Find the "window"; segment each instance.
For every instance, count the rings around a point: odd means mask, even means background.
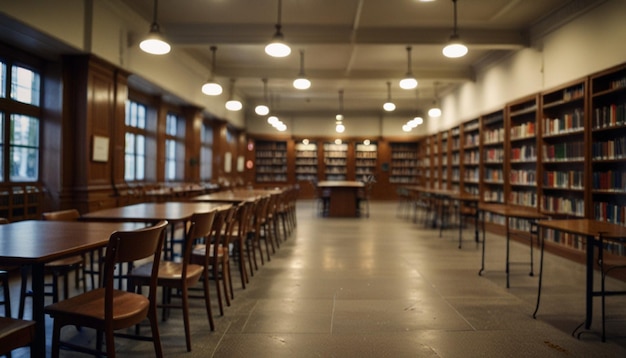
[[[125,126],[126,124],[125,145],[125,164],[124,177],[126,181],[140,181],[145,179],[146,153],[146,134],[147,108],[145,105],[131,101],[127,101],[126,105]]]
[[[36,182],[39,178],[40,146],[40,122],[41,110],[39,106],[41,93],[40,88],[40,75],[37,71],[7,61],[0,63],[0,98],[9,99],[0,101],[0,182]]]
[[[213,128],[209,125],[203,122],[201,133],[201,141],[200,164],[200,179],[204,181],[208,181],[212,179],[212,170],[213,148]]]
[[[165,156],[165,179],[169,181],[180,180],[184,179],[185,149],[185,123],[183,119],[174,114],[168,113],[166,117]]]

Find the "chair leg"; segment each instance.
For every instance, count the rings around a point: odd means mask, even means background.
[[[184,283],[181,290],[182,300],[182,304],[183,316],[186,344],[187,351],[190,352],[191,350],[191,336],[189,318],[189,304],[188,289]]]
[[[9,277],[8,273],[4,271],[1,275],[2,284],[3,288],[3,296],[5,309],[4,316],[7,317],[12,317],[12,313],[10,296]]]
[[[148,318],[150,322],[152,337],[153,343],[155,350],[155,357],[159,358],[163,357],[162,345],[161,344],[160,335],[158,327],[156,307],[155,309],[154,307],[149,310],[148,314]]]
[[[218,304],[221,316],[224,316],[224,309],[221,290],[221,285],[219,281],[219,274],[218,270],[217,265],[213,264],[211,268],[212,274],[214,279],[216,283],[216,295],[218,299]]]
[[[208,269],[205,269],[203,275],[203,283],[205,303],[207,314],[208,319],[210,326],[211,331],[214,331],[215,327],[214,322],[210,300],[210,292],[209,287],[210,281],[208,273]]]
[[[27,292],[27,285],[28,281],[29,271],[28,267],[24,266],[22,267],[21,268],[21,278],[20,293],[18,313],[18,317],[19,319],[23,319],[24,315],[25,305],[25,300],[28,293]]]

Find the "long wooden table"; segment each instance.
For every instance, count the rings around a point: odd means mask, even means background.
[[[589,330],[591,325],[593,313],[593,296],[601,296],[601,292],[594,291],[594,265],[595,247],[600,245],[603,239],[614,240],[626,238],[626,227],[606,222],[587,219],[566,219],[562,220],[541,220],[536,223],[540,229],[540,265],[538,289],[536,307],[532,317],[536,318],[540,303],[542,283],[543,270],[544,248],[545,240],[542,229],[550,229],[566,233],[583,236],[586,240],[586,275],[585,296],[586,300],[585,309],[585,319],[583,323],[574,330],[573,334],[582,326]]]
[[[45,317],[44,312],[44,264],[59,259],[84,253],[107,246],[110,235],[115,231],[138,229],[138,224],[118,223],[73,222],[45,221],[22,221],[0,226],[0,265],[13,266],[20,266],[27,265],[31,267],[33,297],[32,298],[32,316],[36,324],[35,342],[32,348],[32,357],[46,357],[46,350]]]
[[[364,188],[365,184],[359,181],[321,181],[316,185],[323,190],[329,190],[329,200],[328,217],[358,217],[357,198],[358,191]]]
[[[164,249],[165,257],[169,258],[173,257],[174,251],[174,235],[177,224],[186,224],[193,214],[197,212],[206,212],[214,210],[227,210],[232,204],[222,203],[194,202],[171,202],[157,203],[149,202],[120,207],[110,208],[89,213],[82,216],[80,220],[95,221],[138,222],[152,224],[164,219],[169,222],[170,234]]]
[[[513,232],[510,227],[510,219],[520,219],[528,221],[530,226],[529,236],[530,240],[530,276],[534,276],[533,259],[533,243],[532,236],[537,233],[535,228],[537,220],[548,218],[547,216],[538,212],[536,209],[497,203],[479,203],[478,208],[482,214],[482,232],[483,230],[481,267],[478,274],[481,275],[485,268],[485,249],[486,245],[485,224],[485,213],[488,212],[499,215],[504,217],[505,221],[506,239],[505,267],[506,279],[506,287],[510,288],[510,239]]]
[[[189,198],[189,201],[196,202],[228,203],[236,204],[248,200],[255,200],[265,195],[279,194],[283,192],[281,189],[254,189],[250,190],[244,189],[239,190],[234,190],[222,191],[201,195],[196,196]]]

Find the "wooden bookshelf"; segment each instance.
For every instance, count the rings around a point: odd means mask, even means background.
[[[348,164],[348,144],[344,142],[342,143],[326,142],[328,143],[324,143],[324,172],[325,180],[347,180]]]
[[[255,161],[256,165],[255,176],[257,183],[267,183],[271,182],[282,183],[286,183],[288,170],[287,161],[287,141],[256,140],[255,143]]]
[[[480,161],[481,157],[480,152],[480,121],[477,117],[462,124],[462,134],[463,138],[462,143],[462,164],[461,168],[462,172],[462,190],[466,192],[478,195],[480,194]]]
[[[355,180],[367,181],[367,177],[374,176],[376,175],[378,152],[378,145],[374,142],[370,142],[366,143],[355,143]]]
[[[318,145],[314,142],[308,142],[304,143],[300,142],[295,144],[295,173],[297,181],[302,181],[317,182],[319,169],[318,166]]]
[[[590,80],[591,114],[590,126],[591,130],[590,182],[591,196],[589,211],[592,218],[622,225],[626,225],[626,65],[622,65],[591,76]]]
[[[480,191],[482,195],[482,200],[486,202],[491,202],[504,203],[505,199],[504,184],[504,160],[505,156],[504,143],[505,138],[504,115],[504,111],[500,110],[486,115],[481,118],[481,155],[482,159],[481,166],[481,180]]]
[[[450,129],[448,142],[449,148],[448,165],[449,171],[448,176],[449,174],[449,189],[454,190],[460,190],[462,186],[461,183],[461,159],[462,155],[461,136],[461,126],[457,126]]]
[[[391,156],[389,182],[393,184],[404,184],[417,185],[421,176],[421,165],[422,152],[420,154],[418,142],[390,142],[391,152]]]

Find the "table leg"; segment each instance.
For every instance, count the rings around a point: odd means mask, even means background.
[[[505,266],[506,280],[506,288],[510,288],[510,282],[509,278],[510,274],[509,270],[510,266],[509,264],[510,258],[510,230],[509,217],[505,217],[506,241],[506,256]]]
[[[33,293],[32,300],[32,319],[36,322],[35,331],[34,343],[32,347],[32,357],[45,357],[46,353],[46,336],[45,323],[44,304],[45,306],[44,297],[44,264],[42,263],[32,264],[31,274],[32,288]]]
[[[475,240],[477,247],[478,245],[480,240],[479,239],[479,215],[478,204],[476,204],[475,208],[474,206],[475,211],[475,215],[474,219],[475,219],[474,223],[475,233]]]
[[[541,294],[542,284],[543,265],[544,253],[544,243],[543,230],[539,229],[538,229],[538,235],[540,242],[540,260],[538,284],[538,288],[536,306],[532,316],[536,319],[536,317],[539,307]]]
[[[483,235],[482,246],[481,268],[478,273],[480,276],[484,270],[485,266],[485,248],[486,244],[485,225],[485,213],[486,212],[482,211],[482,231]]]
[[[594,251],[594,238],[591,236],[587,236],[586,239],[586,252],[586,306],[585,329],[590,329],[591,324],[592,320],[593,302],[593,285]]]
[[[458,248],[461,249],[462,247],[462,228],[463,224],[461,214],[461,201],[458,201],[457,206],[457,214],[459,230],[459,241]]]

